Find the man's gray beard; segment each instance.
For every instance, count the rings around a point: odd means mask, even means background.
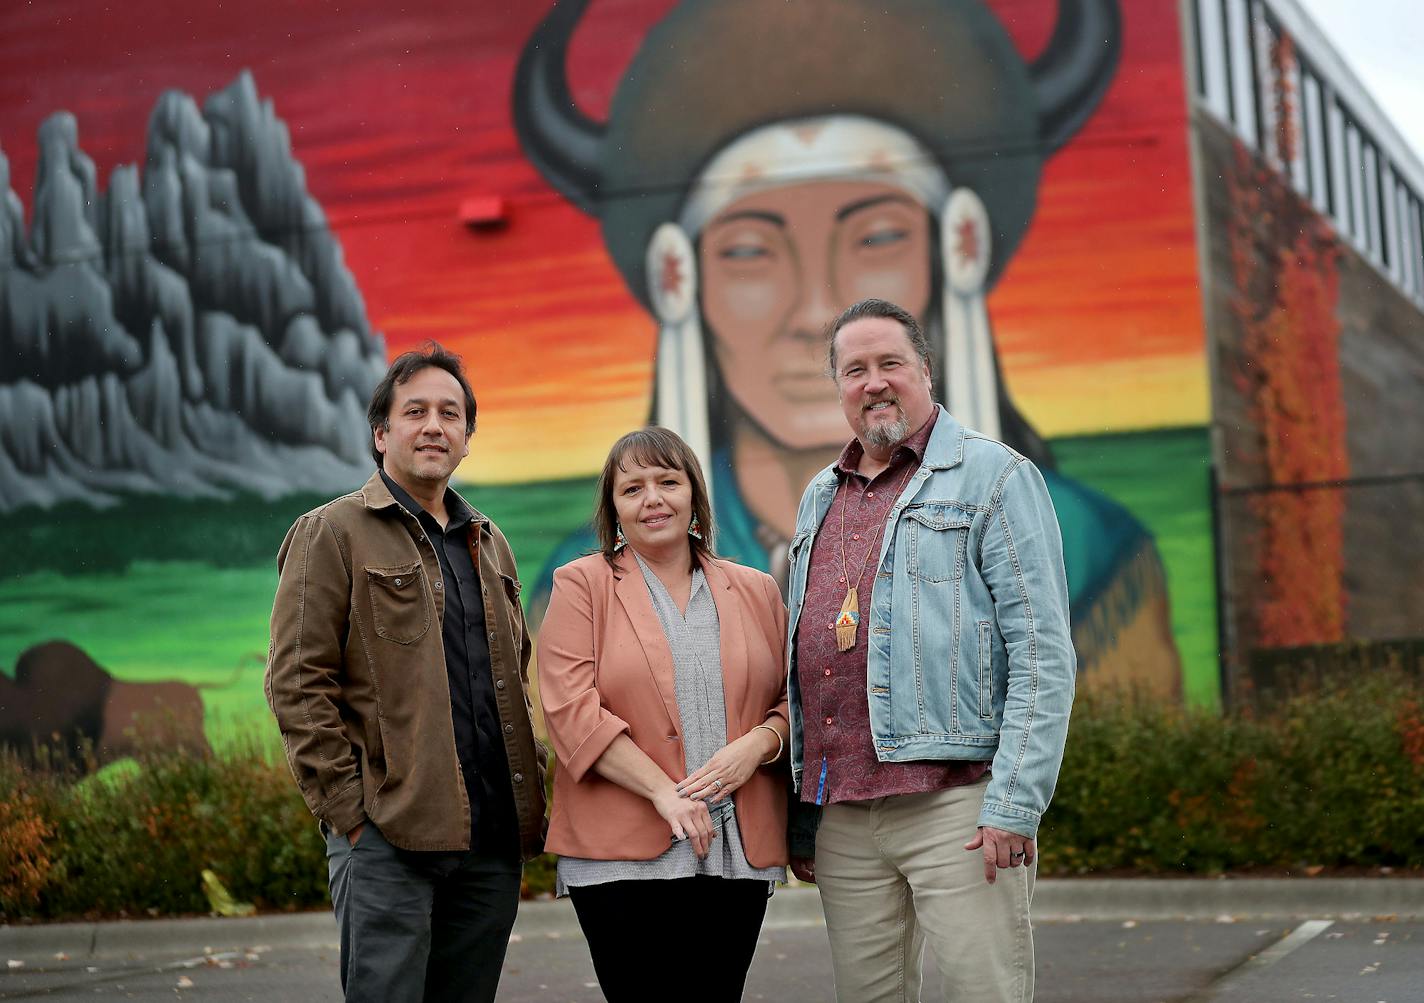
[[[910,431],[907,419],[902,412],[900,417],[892,423],[879,423],[870,425],[867,429],[865,435],[866,444],[876,448],[888,448],[896,446],[909,437]]]

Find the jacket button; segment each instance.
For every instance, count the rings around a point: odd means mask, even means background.
[[[443,589],[443,582],[437,581],[433,587],[438,591]]]
[[[494,645],[497,641],[496,631],[489,631],[489,642]]]
[[[824,722],[827,726],[832,725],[833,721],[833,717],[825,717]]]
[[[513,782],[518,783],[522,783],[524,778],[522,773],[518,772],[515,772],[512,777]]]
[[[514,726],[510,723],[506,723],[503,730],[507,734],[512,734],[514,731]]]
[[[402,578],[394,578],[394,585],[398,586],[402,585]]]
[[[506,685],[505,681],[503,679],[499,679],[495,681],[495,685],[497,689],[501,690],[505,689]]]

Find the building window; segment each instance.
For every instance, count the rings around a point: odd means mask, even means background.
[[[1419,284],[1415,291],[1417,295],[1424,296],[1424,209],[1416,198],[1411,208],[1410,217],[1411,231],[1413,235],[1413,255],[1416,274],[1419,278]]]
[[[1364,191],[1364,204],[1363,209],[1366,221],[1366,245],[1369,252],[1377,261],[1384,261],[1382,231],[1380,181],[1379,170],[1380,166],[1376,150],[1372,142],[1362,139],[1362,167]]]
[[[1190,0],[1188,15],[1197,44],[1195,54],[1196,91],[1201,109],[1210,111],[1323,217],[1331,221],[1338,236],[1375,265],[1402,292],[1424,307],[1424,180],[1415,157],[1397,145],[1392,129],[1377,136],[1351,110],[1370,103],[1353,78],[1333,81],[1323,73],[1332,63],[1320,33],[1302,27],[1303,41],[1276,19],[1279,10],[1290,25],[1298,15],[1287,0]]]
[[[1310,135],[1305,123],[1303,76],[1300,62],[1293,56],[1283,68],[1287,90],[1286,111],[1289,117],[1289,147],[1285,152],[1289,161],[1288,168],[1291,179],[1298,193],[1308,198],[1310,193],[1307,159],[1307,144]]]
[[[1394,204],[1398,238],[1397,242],[1400,282],[1407,294],[1417,294],[1419,287],[1419,277],[1417,271],[1417,258],[1412,225],[1414,199],[1407,185],[1397,179]]]
[[[1345,123],[1347,146],[1347,169],[1350,183],[1351,235],[1361,247],[1368,247],[1368,228],[1365,211],[1365,188],[1361,138],[1353,122],[1346,118]]]
[[[1313,201],[1318,210],[1325,213],[1332,212],[1327,149],[1328,137],[1325,129],[1320,82],[1302,63],[1301,75],[1303,83],[1302,93],[1305,136],[1304,151],[1309,170],[1310,192]]]
[[[1398,281],[1402,274],[1399,268],[1399,249],[1400,237],[1397,212],[1397,188],[1395,176],[1392,168],[1381,155],[1380,178],[1380,194],[1382,226],[1382,255],[1387,269]]]
[[[1208,100],[1208,93],[1206,79],[1204,50],[1207,44],[1206,32],[1203,27],[1203,2],[1210,4],[1210,0],[1192,0],[1191,7],[1193,22],[1195,28],[1196,42],[1194,56],[1194,62],[1196,93],[1199,99]]]
[[[1232,120],[1236,126],[1238,136],[1249,145],[1259,148],[1256,111],[1257,101],[1256,81],[1251,44],[1251,35],[1247,0],[1225,0],[1224,23],[1227,48],[1227,58],[1231,88]]]
[[[1347,234],[1351,232],[1352,219],[1349,190],[1344,115],[1337,101],[1331,99],[1328,103],[1327,116],[1328,120],[1329,152],[1328,166],[1331,173],[1332,210],[1341,232]]]
[[[1224,71],[1225,92],[1223,98],[1226,115],[1234,125],[1236,121],[1235,93],[1236,85],[1231,52],[1231,24],[1225,0],[1211,0],[1215,10],[1215,15],[1219,20],[1221,33],[1220,56]]]
[[[1251,0],[1249,21],[1252,61],[1252,89],[1256,114],[1255,145],[1270,165],[1280,167],[1279,160],[1275,155],[1274,74],[1271,67],[1271,30],[1259,0]]]

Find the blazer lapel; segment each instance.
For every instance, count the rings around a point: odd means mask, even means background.
[[[671,651],[661,624],[653,607],[650,594],[637,563],[633,561],[633,568],[618,580],[615,591],[632,624],[639,643],[642,648],[654,683],[661,697],[675,733],[681,737],[681,722],[676,698],[675,679]]]
[[[742,604],[726,573],[717,563],[710,561],[704,565],[704,574],[718,613],[721,662],[728,743],[743,735],[744,724],[741,719],[744,713],[748,688],[747,632],[755,627],[745,622]]]

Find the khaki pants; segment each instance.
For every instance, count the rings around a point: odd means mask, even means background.
[[[928,941],[942,976],[945,1003],[1030,1003],[1034,992],[1034,959],[1029,909],[1036,867],[1000,869],[993,886],[984,880],[982,852],[962,849],[973,836],[988,778],[978,784],[935,792],[826,806],[817,835],[815,868],[829,935],[837,999],[842,1003],[920,1003],[922,950]]]

